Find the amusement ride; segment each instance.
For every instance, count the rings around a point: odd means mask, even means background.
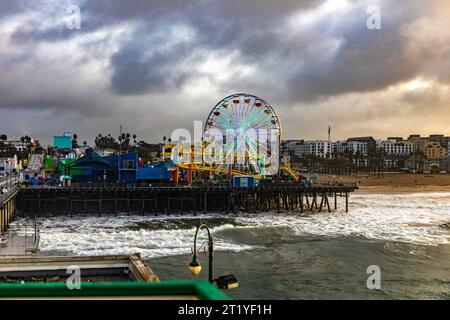
[[[247,93],[240,93],[231,95],[223,99],[214,106],[210,112],[205,123],[202,141],[194,144],[165,144],[164,149],[164,155],[166,159],[177,160],[175,178],[177,183],[179,169],[187,170],[189,183],[191,183],[194,172],[207,172],[211,178],[218,174],[225,174],[229,176],[252,176],[257,179],[278,175],[283,171],[295,181],[300,180],[298,175],[291,167],[280,166],[280,148],[282,129],[279,118],[272,106],[262,98]]]

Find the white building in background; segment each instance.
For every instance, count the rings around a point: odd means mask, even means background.
[[[396,156],[409,156],[413,154],[414,150],[414,145],[412,142],[403,140],[395,139],[389,139],[386,141],[382,141],[381,144],[380,148],[384,150],[385,151],[387,155]]]
[[[293,153],[295,156],[300,157],[301,152],[303,143],[304,143],[304,140],[289,140],[282,144],[282,153]]]
[[[10,144],[15,147],[18,152],[21,152],[26,150],[26,142],[23,142],[19,139],[11,139],[7,141],[6,140],[6,144]]]
[[[21,165],[18,159],[16,154],[14,157],[10,158],[0,158],[0,172],[1,174],[10,173],[14,171],[15,170],[19,170],[21,169]]]
[[[319,157],[325,158],[330,157],[334,154],[343,154],[349,150],[353,151],[353,155],[358,152],[363,156],[368,156],[368,145],[366,142],[358,141],[342,141],[332,142],[321,140],[310,141],[298,140],[291,140],[287,141],[284,148],[291,152],[296,156],[300,158],[304,158],[309,155],[313,155]]]
[[[345,150],[349,150],[353,151],[353,154],[359,153],[361,155],[366,157],[368,154],[368,145],[366,142],[356,141],[347,141]]]
[[[333,142],[331,146],[332,150],[332,154],[344,154],[347,148],[347,142],[345,141],[336,141],[338,142]]]
[[[325,141],[320,140],[312,141],[295,140],[286,142],[286,147],[289,151],[294,153],[294,155],[300,158],[305,158],[306,156],[313,155],[319,157],[325,158],[331,154],[332,150],[332,143]]]
[[[381,149],[383,141],[382,139],[378,139],[374,140],[376,141],[376,149]]]

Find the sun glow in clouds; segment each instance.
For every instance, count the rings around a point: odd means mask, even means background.
[[[309,26],[329,15],[333,13],[349,11],[351,5],[348,0],[329,0],[320,6],[320,7],[306,11],[301,11],[293,15],[290,25],[295,28]]]
[[[433,87],[433,83],[430,81],[428,81],[420,79],[416,79],[414,80],[413,80],[404,84],[403,86],[406,91],[414,91],[426,89],[429,89]]]

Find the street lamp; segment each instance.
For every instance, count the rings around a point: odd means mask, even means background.
[[[198,232],[203,229],[206,229],[208,233],[208,258],[209,262],[208,275],[208,280],[211,284],[215,282],[217,286],[221,289],[230,289],[238,287],[238,282],[235,276],[231,274],[229,275],[222,276],[216,279],[213,279],[213,239],[209,228],[206,224],[201,224],[196,230],[194,240],[194,247],[192,251],[193,257],[189,267],[190,272],[195,276],[199,275],[202,269],[202,268],[197,258],[197,240]]]

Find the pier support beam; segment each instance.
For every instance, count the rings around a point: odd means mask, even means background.
[[[345,192],[345,201],[346,199],[345,204],[345,212],[348,212],[349,211],[348,200],[348,192]]]
[[[337,210],[337,194],[338,193],[334,192],[334,209]]]

